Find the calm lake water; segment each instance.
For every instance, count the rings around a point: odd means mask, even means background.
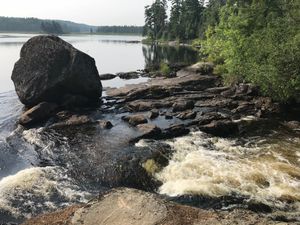
[[[198,54],[191,49],[184,47],[177,48],[171,47],[156,47],[144,45],[140,43],[127,43],[131,41],[142,41],[142,36],[129,36],[107,35],[67,35],[62,37],[62,38],[73,45],[73,46],[95,58],[97,65],[100,74],[107,73],[127,72],[142,69],[154,63],[159,63],[160,61],[181,62],[185,62],[192,63],[197,61]],[[18,60],[20,50],[23,44],[34,35],[32,34],[0,34],[0,60],[1,64],[0,69],[0,93],[15,89],[10,78],[14,63]],[[104,81],[103,86],[118,87],[128,83],[142,82],[140,80],[136,80],[124,81],[117,78],[110,81]]]

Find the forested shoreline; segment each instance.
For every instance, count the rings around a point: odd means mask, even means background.
[[[163,41],[192,42],[199,50],[200,54],[216,65],[215,73],[223,76],[225,83],[250,82],[259,86],[262,93],[282,102],[299,101],[300,85],[300,69],[299,65],[300,59],[300,2],[292,0],[249,0],[245,1],[235,0],[212,0],[208,1],[190,0],[171,0],[170,17],[167,12],[168,0],[156,0],[153,4],[145,7],[145,26],[144,33],[152,42]]]
[[[45,20],[34,18],[26,18],[4,17],[0,17],[0,32],[9,32],[32,33],[50,33],[54,34],[73,33],[93,33],[98,34],[96,33],[113,34],[142,34],[143,27],[139,26],[93,26],[85,24],[75,23],[70,21],[56,20]]]

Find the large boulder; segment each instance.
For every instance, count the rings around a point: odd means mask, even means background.
[[[160,196],[155,194],[127,188],[118,188],[102,194],[97,198],[90,201],[86,205],[68,207],[60,211],[39,216],[28,220],[23,225],[109,225],[185,225],[236,224],[242,224],[246,225],[255,224],[260,225],[267,224],[271,225],[280,224],[287,224],[275,221],[263,214],[257,214],[247,210],[242,209],[238,209],[227,211],[221,211],[202,209],[178,204],[164,199]],[[297,224],[297,222],[290,222],[289,224]]]
[[[61,103],[66,99],[65,96],[81,96],[86,99],[91,103],[98,102],[102,94],[102,86],[94,59],[88,55],[76,49],[70,44],[55,36],[35,36],[25,43],[21,50],[20,58],[16,63],[11,77],[14,83],[17,94],[21,102],[28,106],[33,106],[44,101],[48,102]]]

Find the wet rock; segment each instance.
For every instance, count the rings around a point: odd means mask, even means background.
[[[172,103],[167,101],[161,100],[135,100],[137,101],[130,102],[127,104],[127,108],[134,112],[147,111],[154,109],[157,109],[166,107],[170,107],[172,104]]]
[[[187,101],[181,100],[181,101],[174,103],[172,107],[173,107],[173,112],[177,112],[184,111],[189,109],[193,109],[195,104],[194,105],[194,101]]]
[[[159,127],[153,124],[141,124],[137,125],[137,127],[140,133],[142,134],[137,137],[129,141],[132,143],[134,143],[142,139],[159,139],[161,135],[162,131]]]
[[[249,201],[247,205],[248,205],[248,209],[254,212],[259,213],[270,213],[272,212],[272,208],[269,206],[265,204],[253,201]]]
[[[134,90],[128,93],[128,94],[126,97],[127,100],[146,99],[160,99],[166,97],[171,96],[173,92],[174,92],[179,88],[173,87],[162,86],[154,85],[156,86],[145,87]]]
[[[72,115],[70,118],[65,121],[61,122],[57,122],[48,127],[50,128],[59,128],[72,126],[76,126],[88,124],[92,124],[95,122],[92,119],[85,115]]]
[[[76,49],[70,44],[55,36],[35,36],[25,43],[21,50],[20,58],[16,63],[13,70],[12,77],[18,97],[22,103],[28,106],[32,106],[44,101],[49,102],[61,103],[61,100],[67,95],[77,95],[85,97],[91,102],[98,102],[102,94],[102,87],[97,68],[95,64],[95,60],[86,54]]]
[[[165,138],[171,138],[178,137],[186,135],[190,132],[188,128],[186,128],[184,124],[175,124],[177,125],[172,125],[169,127],[163,130],[162,137]]]
[[[56,117],[60,120],[67,120],[68,119],[73,115],[72,112],[65,110],[63,111],[61,111],[56,114]]]
[[[213,121],[210,123],[206,125],[200,126],[200,130],[213,135],[223,137],[227,137],[238,133],[239,131],[238,125],[235,123],[229,120],[221,120],[217,121]]]
[[[57,225],[61,224],[72,225],[139,225],[166,225],[201,224],[205,225],[212,224],[240,224],[249,225],[256,224],[260,225],[267,224],[273,225],[278,223],[268,218],[264,215],[256,214],[250,211],[244,210],[219,211],[207,210],[178,204],[166,200],[156,194],[145,192],[139,190],[126,188],[118,188],[102,194],[97,198],[90,201],[81,207],[71,207],[57,212],[44,215],[30,219],[23,224],[26,225]]]
[[[287,121],[289,122],[285,122],[284,125],[288,128],[294,130],[300,130],[300,122],[298,121]]]
[[[156,109],[152,109],[150,112],[149,117],[151,120],[156,119],[159,115],[159,111]]]
[[[174,119],[173,118],[173,114],[169,113],[166,113],[165,115],[165,119],[168,120]]]
[[[128,80],[131,79],[135,79],[139,78],[140,74],[137,72],[129,72],[125,73],[118,73],[117,75],[119,78]]]
[[[182,120],[195,119],[195,118],[197,115],[197,113],[193,111],[187,111],[183,112],[177,115],[176,117]]]
[[[137,112],[142,111],[146,111],[151,110],[153,106],[151,102],[145,101],[137,101],[135,102],[131,102],[128,104],[128,108],[132,110],[133,111]]]
[[[140,114],[135,114],[137,115],[133,115],[123,116],[122,119],[123,120],[127,122],[133,126],[136,126],[140,124],[148,123],[148,121],[146,117],[144,115]]]
[[[102,80],[109,80],[113,79],[117,77],[117,75],[113,74],[108,74],[110,73],[106,74],[103,74],[99,75],[101,81]]]
[[[99,120],[97,121],[99,125],[102,129],[110,129],[114,126],[113,125],[110,121],[104,120]]]
[[[35,123],[42,122],[42,121],[47,119],[51,116],[52,116],[58,106],[56,104],[45,102],[43,102],[24,112],[19,119],[19,123],[22,125],[26,126],[27,125],[31,125]]]

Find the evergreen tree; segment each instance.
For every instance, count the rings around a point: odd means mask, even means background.
[[[180,38],[183,31],[183,27],[181,23],[182,11],[182,0],[171,0],[172,5],[171,8],[170,18],[169,25],[169,38],[172,39]]]
[[[166,12],[167,6],[166,0],[156,0],[152,5],[148,6],[145,7],[145,31],[149,37],[153,40],[157,40],[163,37],[163,36],[166,31],[167,23],[166,24],[167,14]]]

